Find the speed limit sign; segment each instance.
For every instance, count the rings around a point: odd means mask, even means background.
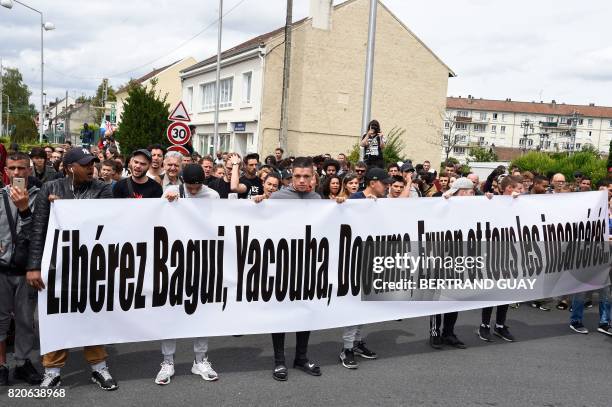
[[[191,135],[189,127],[185,123],[181,122],[174,122],[167,128],[167,136],[169,141],[174,145],[183,145],[187,144],[190,139]]]

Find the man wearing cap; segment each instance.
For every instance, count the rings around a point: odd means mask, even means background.
[[[442,349],[444,344],[460,349],[465,349],[466,345],[458,339],[454,332],[454,328],[458,317],[458,312],[448,312],[443,315],[439,314],[430,316],[430,337],[429,342],[431,347],[435,349]],[[443,194],[444,198],[449,198],[453,196],[475,196],[474,184],[469,178],[458,178],[452,185],[450,189]],[[443,321],[442,333],[440,335],[440,327]]]
[[[358,365],[355,359],[355,354],[367,359],[377,359],[377,354],[366,347],[361,334],[363,325],[345,327],[343,333],[343,347],[339,355],[340,361],[345,368],[352,369],[357,369]],[[366,188],[351,195],[348,199],[384,198],[387,192],[389,185],[392,185],[395,180],[389,176],[387,172],[381,168],[373,167],[367,171],[365,176]]]
[[[85,148],[71,148],[64,156],[63,163],[67,173],[66,177],[45,183],[38,194],[35,203],[35,209],[32,221],[32,233],[30,239],[30,250],[27,267],[26,279],[29,285],[40,291],[46,288],[41,276],[41,265],[44,246],[50,213],[51,202],[58,199],[97,199],[112,198],[111,186],[93,178],[94,172],[94,161],[98,159]],[[85,357],[92,369],[91,380],[104,390],[114,390],[119,387],[110,374],[106,362],[107,354],[103,345],[84,347]],[[43,355],[43,364],[45,371],[41,385],[42,388],[58,387],[61,383],[60,370],[65,364],[69,353],[66,349],[51,352]]]
[[[282,182],[281,188],[279,189],[284,189],[289,187],[291,185],[292,181],[292,175],[291,171],[287,169],[284,169],[280,171],[280,175]]]
[[[164,193],[164,198],[171,202],[181,198],[195,198],[216,199],[220,198],[218,193],[204,185],[205,176],[204,171],[200,165],[196,164],[187,164],[183,170],[183,184],[169,186]],[[199,375],[203,380],[210,381],[218,380],[218,375],[213,368],[207,357],[208,345],[208,339],[203,337],[194,339],[193,347],[195,355],[191,370],[192,374]],[[155,379],[155,383],[159,385],[168,385],[175,373],[174,359],[174,355],[176,351],[176,339],[167,339],[162,341],[161,347],[163,358],[160,369]]]
[[[421,196],[418,188],[413,183],[413,179],[415,170],[410,160],[402,165],[400,169],[402,178],[404,178],[406,185],[400,196],[401,197],[417,198]]]
[[[158,198],[162,196],[163,192],[161,185],[151,178],[146,175],[152,161],[152,157],[150,151],[145,149],[140,149],[133,152],[130,162],[130,166],[132,171],[130,176],[117,182],[113,189],[113,196],[116,198]]]

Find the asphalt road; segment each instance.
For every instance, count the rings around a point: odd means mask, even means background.
[[[585,325],[592,331],[587,335],[578,335],[568,328],[568,312],[555,310],[548,313],[523,306],[509,311],[508,324],[518,341],[514,343],[501,342],[484,343],[473,334],[480,318],[479,310],[460,313],[455,333],[469,346],[466,350],[434,350],[428,346],[428,317],[373,324],[365,328],[367,345],[379,354],[379,360],[360,360],[359,370],[347,370],[338,363],[341,340],[341,329],[312,332],[309,350],[309,357],[322,365],[322,377],[312,377],[290,368],[288,382],[277,382],[272,379],[272,347],[269,335],[211,338],[209,357],[220,376],[218,382],[205,382],[190,373],[193,345],[190,340],[179,340],[176,358],[176,375],[169,386],[157,386],[153,381],[161,361],[159,342],[150,342],[109,346],[109,367],[121,386],[116,392],[104,392],[89,382],[90,371],[80,350],[72,352],[62,375],[66,391],[65,399],[43,400],[7,398],[7,388],[0,389],[0,406],[47,405],[94,406],[234,406],[238,405],[261,406],[531,406],[553,407],[596,406],[612,406],[612,338],[596,332],[598,316],[596,307],[585,312]],[[287,335],[287,361],[293,358],[294,335]],[[17,383],[12,388],[24,386]]]

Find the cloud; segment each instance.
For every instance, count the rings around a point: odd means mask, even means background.
[[[568,103],[594,103],[612,105],[610,90],[612,53],[608,39],[612,37],[612,26],[607,21],[612,12],[612,2],[597,0],[582,3],[578,9],[572,0],[516,0],[512,3],[486,0],[431,0],[427,2],[399,0],[382,1],[445,62],[457,73],[459,77],[449,79],[449,94],[519,100],[554,99]],[[54,0],[53,5],[43,0],[26,0],[29,5],[45,11],[45,19],[54,23],[58,29],[45,33],[45,89],[50,98],[62,97],[67,88],[71,94],[93,94],[102,77],[110,77],[111,84],[116,87],[155,68],[186,56],[192,56],[199,60],[216,54],[216,37],[217,1],[118,0],[92,1]],[[0,8],[0,53],[6,65],[20,68],[36,102],[40,93],[40,45],[39,16],[16,4],[12,10]],[[225,11],[239,4],[224,20],[223,48],[229,47],[282,26],[285,18],[285,0],[225,0]],[[294,1],[294,21],[307,16],[309,0]],[[209,25],[210,29],[177,50],[179,45]]]

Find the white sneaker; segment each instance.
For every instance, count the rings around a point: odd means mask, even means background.
[[[155,383],[159,385],[166,385],[170,383],[172,378],[175,373],[174,364],[170,362],[164,361],[160,364],[161,368],[157,375],[155,379]]]
[[[211,363],[206,359],[204,359],[200,362],[194,361],[191,371],[194,374],[199,375],[205,380],[210,381],[214,381],[218,379],[218,374],[213,370]]]

